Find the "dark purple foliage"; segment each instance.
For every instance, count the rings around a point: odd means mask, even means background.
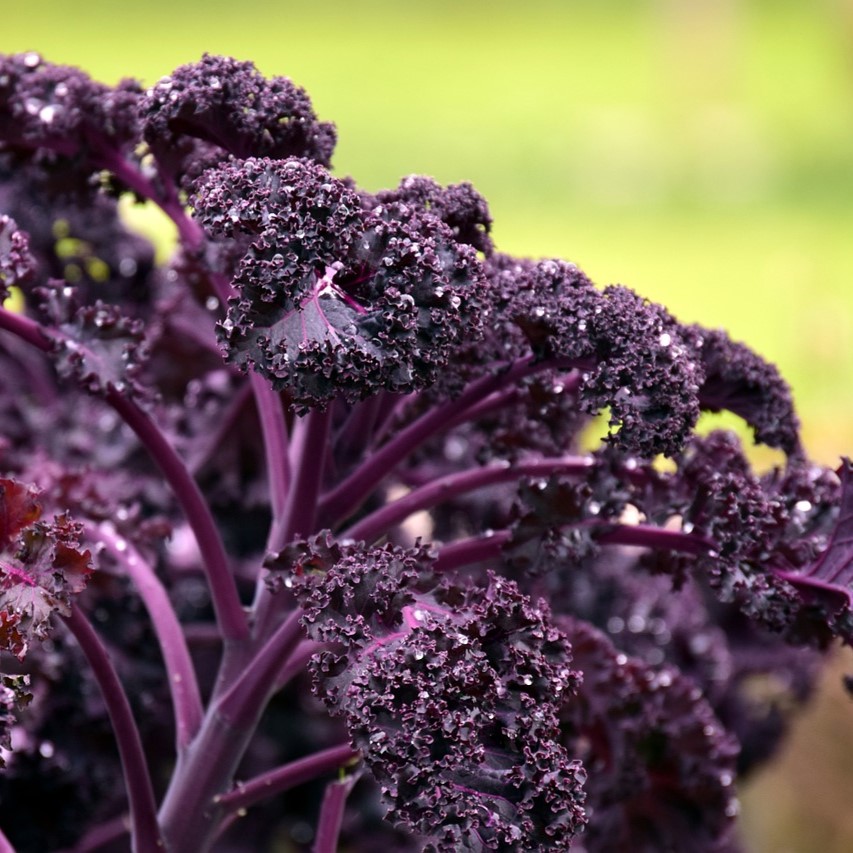
[[[251,242],[237,267],[233,280],[237,293],[220,328],[230,361],[251,366],[306,407],[322,404],[338,394],[353,402],[378,391],[408,392],[432,383],[459,341],[478,336],[482,275],[472,248],[456,243],[452,232],[438,217],[400,202],[361,206],[367,202],[322,167],[303,160],[250,159],[207,172],[197,186],[192,205],[211,235],[229,238],[249,238]]]
[[[668,666],[651,667],[616,650],[606,637],[584,623],[563,622],[584,677],[577,699],[564,706],[561,728],[563,742],[569,752],[581,756],[589,772],[588,804],[593,817],[583,841],[587,851],[629,849],[644,852],[710,849],[728,834],[738,809],[733,785],[737,742],[725,731],[694,681]]]
[[[317,121],[308,95],[286,77],[264,78],[251,63],[206,54],[199,62],[182,66],[160,80],[146,92],[141,108],[142,136],[161,168],[173,178],[181,179],[230,156],[241,158],[264,156],[273,158],[306,157],[328,166],[336,140],[335,127],[331,124]]]
[[[740,416],[754,429],[756,442],[780,448],[792,456],[799,448],[799,422],[796,416],[789,388],[774,365],[767,363],[743,344],[731,341],[722,330],[710,330],[697,326],[688,327],[688,340],[699,355],[705,374],[699,394],[703,408],[713,412],[726,409]]]
[[[26,233],[18,230],[16,223],[10,216],[3,214],[0,218],[0,297],[4,301],[9,295],[8,287],[19,286],[31,277],[35,269],[35,260],[29,250],[29,239]]]
[[[609,406],[611,427],[617,427],[609,438],[628,451],[644,455],[671,454],[684,443],[699,414],[698,390],[704,376],[676,321],[661,307],[618,285],[598,290],[576,266],[564,262],[546,261],[533,265],[500,269],[496,283],[505,302],[500,311],[520,328],[532,351],[542,359],[567,359],[581,371],[579,410],[593,414]]]
[[[0,133],[4,149],[32,151],[40,156],[56,155],[85,162],[92,169],[104,167],[114,155],[131,150],[137,142],[140,130],[138,111],[141,89],[135,81],[125,79],[114,88],[95,82],[79,69],[46,63],[39,54],[33,52],[0,58]]]
[[[0,307],[0,840],[18,850],[331,851],[735,851],[736,782],[769,760],[814,684],[824,649],[836,638],[853,645],[853,464],[823,470],[805,458],[789,390],[774,367],[721,332],[687,325],[623,286],[597,287],[572,263],[511,258],[494,249],[488,205],[472,187],[409,175],[394,189],[371,193],[329,171],[336,130],[317,118],[306,93],[284,77],[266,80],[251,63],[207,55],[144,91],[130,80],[111,88],[32,53],[0,58],[0,298],[23,308]],[[122,194],[158,205],[175,224],[179,246],[166,265],[118,216]],[[732,433],[693,431],[702,410],[741,416],[760,442],[785,452],[780,467],[756,473]],[[587,453],[586,427],[604,411],[610,432],[597,450]]]
[[[287,581],[298,586],[309,636],[333,647],[318,658],[313,669],[319,691],[334,713],[344,714],[351,737],[388,797],[390,819],[433,839],[435,850],[544,850],[565,846],[584,821],[581,765],[556,744],[558,711],[576,687],[578,674],[570,668],[571,649],[541,603],[535,606],[509,582],[490,575],[485,587],[458,588],[434,581],[429,554],[424,549],[405,551],[388,547],[372,550],[334,545],[330,536],[294,557],[292,547],[275,561],[294,566]]]
[[[52,353],[58,376],[63,380],[77,383],[90,393],[102,396],[114,391],[137,399],[147,393],[139,377],[148,352],[143,321],[123,316],[118,306],[97,300],[94,304],[80,306],[78,296],[73,287],[52,280],[50,287],[40,288],[41,306],[52,345]]]
[[[492,252],[493,245],[489,235],[492,223],[486,202],[471,184],[465,183],[442,187],[433,180],[424,176],[412,175],[403,179],[396,190],[382,191],[376,194],[376,199],[380,204],[402,203],[419,208],[436,216],[451,228],[455,240],[459,243],[468,244],[488,255]]]

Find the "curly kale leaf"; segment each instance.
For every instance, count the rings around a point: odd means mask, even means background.
[[[457,242],[468,244],[487,255],[491,253],[493,248],[490,236],[492,221],[485,199],[468,182],[442,187],[428,176],[410,175],[403,179],[397,189],[378,192],[375,199],[382,204],[401,203],[417,207],[436,216],[450,227]]]
[[[688,437],[699,415],[698,389],[703,375],[682,337],[679,325],[663,308],[618,285],[598,290],[574,264],[550,260],[536,264],[502,265],[497,278],[506,297],[508,314],[523,332],[535,354],[541,358],[571,360],[584,373],[579,395],[579,408],[591,415],[609,407],[611,432],[608,440],[627,450],[643,456],[677,452]]]
[[[473,247],[457,244],[450,229],[437,217],[401,203],[378,205],[366,212],[357,193],[318,165],[302,160],[251,159],[207,172],[198,183],[192,205],[212,235],[252,240],[239,265],[233,282],[238,292],[220,329],[229,361],[251,368],[270,379],[276,389],[289,389],[295,403],[304,407],[323,406],[338,394],[353,402],[382,390],[403,393],[428,386],[446,366],[454,347],[479,335],[482,271]]]
[[[314,662],[317,689],[333,712],[344,716],[354,743],[383,789],[391,820],[428,838],[427,851],[538,850],[565,848],[584,822],[582,786],[586,771],[556,742],[558,711],[576,689],[578,675],[571,667],[571,649],[542,604],[531,603],[512,583],[491,575],[485,587],[462,589],[432,579],[430,554],[423,548],[408,550],[390,547],[369,550],[323,539],[291,548],[272,564],[296,570],[290,578],[305,609],[304,624],[311,637],[334,646]]]
[[[90,393],[102,396],[113,391],[140,399],[149,399],[152,393],[142,382],[141,375],[149,350],[143,321],[125,316],[118,307],[98,301],[93,305],[78,306],[75,289],[55,281],[50,286],[37,290],[42,300],[42,310],[52,324],[46,329],[53,345],[52,353],[59,375],[64,379],[74,381]]]
[[[734,603],[749,617],[784,635],[793,642],[824,647],[834,636],[853,642],[853,621],[849,545],[851,506],[850,464],[846,461],[838,473],[812,465],[799,456],[789,458],[786,468],[758,476],[752,472],[734,435],[717,431],[703,439],[695,439],[678,459],[678,469],[671,477],[671,492],[683,496],[682,524],[691,533],[713,544],[696,557],[696,564],[722,601]]]
[[[31,278],[35,272],[36,262],[29,249],[28,235],[18,229],[14,220],[6,215],[0,215],[0,303],[4,302],[9,296],[9,287],[17,286]]]
[[[44,639],[47,635],[53,613],[68,615],[72,596],[82,591],[92,570],[90,553],[79,548],[80,529],[63,514],[48,522],[40,521],[41,511],[33,489],[15,480],[0,479],[0,637],[2,648],[23,659],[32,639]]]
[[[38,53],[0,56],[0,144],[9,149],[23,151],[48,151],[62,159],[72,171],[92,173],[101,168],[109,168],[118,158],[130,154],[139,136],[138,106],[142,89],[134,80],[123,80],[114,88],[94,81],[79,69],[45,62]]]
[[[306,157],[328,166],[336,140],[334,125],[317,120],[307,93],[286,77],[264,78],[251,62],[241,62],[231,58],[205,54],[198,62],[181,66],[147,91],[142,106],[143,136],[154,156],[167,173],[181,181],[229,157],[269,156],[273,158]]]
[[[704,369],[704,380],[699,391],[702,408],[714,411],[725,409],[739,415],[753,428],[756,442],[779,448],[791,455],[800,450],[799,422],[795,412],[790,389],[775,366],[767,362],[743,344],[732,341],[722,330],[711,330],[696,325],[687,327],[686,336],[691,346],[697,353]]]
[[[567,749],[582,756],[589,772],[588,793],[592,817],[582,840],[588,853],[621,849],[649,853],[666,850],[712,850],[729,835],[738,807],[733,785],[737,747],[735,740],[722,727],[696,684],[672,667],[653,668],[616,650],[605,635],[585,623],[566,619],[559,622],[574,646],[576,663],[585,675],[575,701],[565,704],[560,724]]]

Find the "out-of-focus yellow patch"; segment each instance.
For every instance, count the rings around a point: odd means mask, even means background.
[[[16,287],[9,287],[9,296],[3,304],[3,308],[15,312],[21,312],[24,307],[24,300],[21,291]]]
[[[171,220],[154,204],[149,202],[141,203],[135,202],[131,195],[124,195],[119,202],[119,211],[123,222],[128,228],[149,240],[155,246],[155,256],[157,264],[163,264],[171,257],[177,244],[177,230]]]

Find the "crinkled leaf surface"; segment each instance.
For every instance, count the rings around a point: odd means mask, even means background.
[[[0,542],[0,633],[4,648],[22,660],[31,641],[47,637],[52,613],[68,615],[71,596],[82,591],[92,570],[90,553],[78,547],[79,528],[65,516],[56,517],[51,523],[37,520],[41,512],[32,490],[13,480],[1,479],[0,484],[0,516],[3,520],[5,537]]]

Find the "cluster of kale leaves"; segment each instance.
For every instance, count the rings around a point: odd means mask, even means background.
[[[407,176],[396,189],[371,194],[328,172],[336,130],[316,118],[306,94],[286,78],[264,79],[251,64],[208,55],[145,90],[129,79],[111,88],[32,53],[0,58],[0,340],[0,758],[0,839],[20,851],[128,849],[207,850],[434,850],[737,851],[735,784],[774,753],[793,709],[807,698],[828,643],[853,640],[853,492],[850,463],[828,471],[805,458],[788,388],[774,367],[720,331],[685,324],[623,286],[595,287],[573,263],[513,259],[493,248],[487,204],[472,187]],[[699,413],[726,409],[740,416],[785,463],[756,474],[731,433],[695,434]],[[122,221],[126,199],[158,205],[175,225],[178,249],[166,263]],[[589,427],[603,412],[609,433],[593,453],[582,450]]]

